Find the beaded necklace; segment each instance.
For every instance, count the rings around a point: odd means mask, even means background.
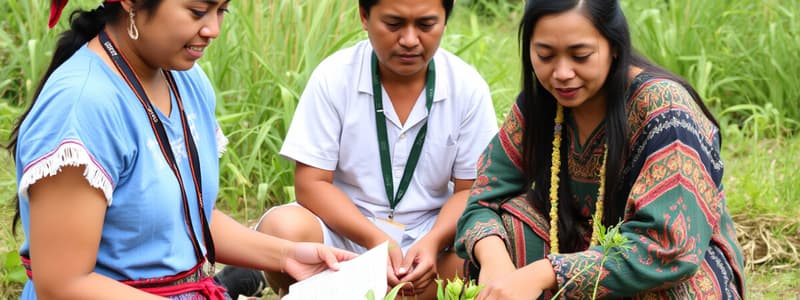
[[[549,196],[551,208],[549,213],[550,217],[550,252],[555,254],[559,253],[558,226],[558,199],[559,177],[561,163],[560,154],[560,148],[562,137],[562,128],[564,117],[563,106],[557,103],[557,108],[555,120],[552,156],[551,177]],[[598,222],[602,220],[603,214],[603,205],[605,185],[605,174],[608,149],[606,143],[604,150],[602,166],[600,170],[600,181],[598,191],[598,196],[593,221]],[[593,229],[590,246],[596,245],[598,241],[598,231]]]

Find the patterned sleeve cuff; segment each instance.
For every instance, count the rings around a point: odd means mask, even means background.
[[[600,281],[609,274],[605,268],[601,268],[601,262],[603,257],[602,253],[594,250],[588,250],[582,252],[566,254],[550,254],[546,257],[551,263],[556,275],[558,290],[563,290],[561,295],[567,299],[594,299],[593,296],[595,285],[598,281],[598,276],[601,276]],[[600,285],[597,288],[597,293],[596,298],[600,298],[611,293],[608,289]]]
[[[111,177],[94,156],[89,152],[81,141],[77,140],[64,140],[52,151],[34,160],[25,166],[19,181],[18,192],[26,202],[29,198],[28,193],[29,187],[43,178],[55,175],[61,171],[62,167],[69,166],[84,166],[83,176],[88,181],[89,185],[102,191],[107,202],[107,207],[112,205],[114,185]]]
[[[478,262],[474,256],[474,250],[475,244],[482,239],[491,236],[497,236],[505,242],[507,235],[506,231],[503,225],[499,223],[496,219],[490,219],[485,222],[477,222],[473,224],[472,228],[466,230],[464,235],[461,239],[461,241],[465,246],[470,260],[478,266]]]

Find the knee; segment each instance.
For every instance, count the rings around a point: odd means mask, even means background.
[[[261,222],[258,224],[256,229],[260,232],[277,237],[294,241],[319,242],[323,241],[321,229],[316,217],[312,212],[300,206],[295,206],[287,205],[285,206],[275,207],[263,216]]]

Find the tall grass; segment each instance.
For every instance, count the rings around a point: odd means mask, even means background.
[[[689,0],[645,1],[623,0],[630,21],[636,47],[656,62],[682,75],[690,81],[709,104],[732,124],[741,127],[753,127],[751,116],[765,110],[773,110],[778,113],[768,116],[775,126],[771,130],[761,131],[764,127],[746,129],[766,134],[770,138],[794,133],[799,129],[800,111],[800,90],[795,87],[800,74],[800,1],[758,0],[724,1]]]
[[[41,1],[8,0],[4,1],[0,31],[0,74],[0,98],[14,105],[25,105],[33,92],[38,79],[48,64],[52,53],[56,32],[46,30],[48,14],[39,12],[48,12],[49,2]],[[4,140],[5,136],[0,140]]]
[[[310,73],[319,62],[334,51],[355,41],[362,36],[356,6],[344,1],[236,1],[231,4],[231,11],[226,17],[223,34],[214,42],[201,63],[217,89],[219,98],[217,108],[219,120],[231,143],[221,162],[222,170],[220,205],[242,213],[248,218],[253,218],[263,212],[266,207],[285,201],[291,196],[283,187],[292,186],[292,165],[277,155],[286,131],[291,121],[297,100]]]
[[[231,141],[228,154],[223,157],[220,204],[228,209],[242,213],[245,219],[250,220],[259,216],[265,208],[292,199],[291,190],[284,188],[292,185],[292,164],[277,155],[293,115],[296,103],[310,74],[318,63],[333,52],[365,38],[355,3],[329,0],[310,2],[284,0],[263,2],[257,1],[232,3],[232,11],[226,19],[225,32],[212,46],[202,64],[216,86],[219,95],[218,110],[221,124]],[[517,89],[516,47],[506,47],[516,43],[514,15],[503,14],[507,22],[497,22],[493,19],[480,18],[459,7],[451,18],[442,46],[461,56],[479,69],[493,88],[493,97],[505,108],[498,110],[498,114],[504,113]],[[486,30],[497,27],[502,30]]]
[[[748,217],[775,215],[795,218],[800,215],[800,175],[796,171],[800,163],[800,137],[794,137],[787,139],[756,139],[733,132],[726,135],[727,139],[723,152],[726,169],[724,180],[729,205],[732,211]]]
[[[521,7],[517,5],[511,5],[502,0],[473,0],[456,7],[449,21],[442,43],[442,47],[452,52],[474,66],[489,84],[499,121],[503,120],[508,109],[515,100],[520,88],[520,70],[519,59],[520,55],[517,38],[517,28],[521,13]]]
[[[286,131],[291,121],[296,102],[311,71],[327,55],[364,37],[355,3],[343,1],[252,0],[232,2],[223,27],[223,33],[214,43],[200,63],[209,75],[218,93],[218,114],[221,125],[231,141],[229,151],[223,157],[220,202],[221,207],[242,213],[246,219],[254,218],[267,207],[289,200],[292,195],[283,187],[292,186],[292,165],[277,155]],[[637,48],[658,63],[686,77],[711,105],[727,126],[768,137],[776,137],[791,134],[798,129],[800,90],[794,88],[793,78],[800,78],[800,50],[800,35],[797,17],[800,7],[798,2],[747,0],[732,3],[728,1],[657,0],[641,1],[623,0]],[[514,100],[519,87],[519,53],[516,30],[523,3],[488,0],[476,0],[457,5],[441,45],[475,66],[491,85],[499,120]],[[14,109],[26,106],[34,86],[50,57],[56,33],[65,28],[68,22],[62,21],[56,30],[46,30],[46,1],[9,0],[9,10],[0,25],[0,76],[0,98]],[[94,7],[97,0],[72,1],[68,9]],[[472,12],[469,7],[480,7],[480,13]]]

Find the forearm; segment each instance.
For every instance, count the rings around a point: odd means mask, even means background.
[[[516,267],[509,256],[504,243],[498,236],[489,236],[477,242],[474,253],[475,259],[473,263],[479,266],[478,282],[482,284],[488,284],[500,277],[505,276],[515,271]]]
[[[83,176],[84,167],[71,167],[65,166],[57,175],[44,178],[32,185],[29,190],[30,200],[30,250],[29,255],[36,291],[36,296],[40,299],[159,299],[159,298],[94,272],[97,262],[107,204],[106,200],[100,191],[90,186]]]
[[[487,207],[479,205],[476,201],[469,201],[463,215],[458,219],[457,230],[458,240],[455,241],[455,249],[457,254],[462,257],[473,261],[477,261],[475,254],[476,244],[481,241],[489,237],[494,237],[501,241],[508,235],[500,217],[495,211]],[[507,251],[504,246],[502,250]]]
[[[527,273],[527,278],[531,278],[530,283],[537,286],[535,287],[540,290],[551,290],[558,287],[555,272],[551,263],[548,259],[540,259],[518,270]]]
[[[216,260],[221,263],[265,270],[280,270],[281,266],[281,260],[293,243],[289,241],[278,238],[255,231],[242,225],[235,220],[216,209],[212,213],[211,229],[215,244],[216,256]]]
[[[316,215],[329,227],[339,234],[366,248],[371,248],[389,239],[389,236],[378,228],[364,216],[346,195],[331,183],[322,181],[317,181],[304,184],[298,184],[296,191],[298,202]]]
[[[488,236],[480,240],[475,244],[473,252],[473,257],[480,266],[487,265],[499,265],[506,266],[511,265],[513,269],[514,265],[509,255],[504,242],[500,237],[494,235]]]
[[[47,278],[47,274],[37,273],[37,280],[35,286],[38,299],[145,299],[166,299],[161,297],[139,290],[97,273],[91,273],[79,276],[63,278]]]

